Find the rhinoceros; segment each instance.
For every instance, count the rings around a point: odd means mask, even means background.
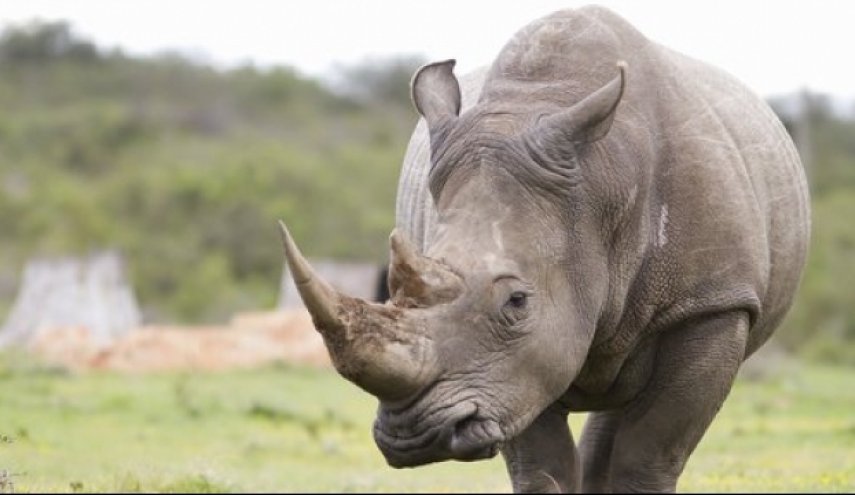
[[[526,25],[506,44],[490,67],[457,81],[453,59],[427,64],[412,77],[412,99],[423,121],[416,128],[404,162],[398,191],[396,228],[390,236],[389,303],[370,303],[341,294],[315,275],[282,224],[286,259],[338,372],[380,400],[372,435],[389,466],[407,467],[451,459],[469,461],[503,454],[514,491],[673,491],[686,462],[727,397],[742,362],[768,340],[792,303],[805,261],[810,225],[806,180],[797,152],[783,126],[765,103],[731,75],[649,40],[615,13],[597,6],[557,12]],[[590,412],[577,446],[566,419],[573,410]]]

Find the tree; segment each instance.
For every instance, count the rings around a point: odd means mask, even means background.
[[[7,63],[42,63],[48,61],[60,59],[72,59],[76,61],[91,61],[100,58],[94,43],[79,38],[73,33],[69,25],[65,21],[51,22],[45,22],[35,21],[25,25],[11,27],[5,30],[0,38],[0,62]]]
[[[336,89],[364,103],[375,104],[386,104],[391,103],[404,108],[410,108],[409,82],[416,69],[425,63],[426,59],[420,55],[400,55],[387,58],[367,58],[357,64],[337,67],[334,85]]]

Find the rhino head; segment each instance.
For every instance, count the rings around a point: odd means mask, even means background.
[[[438,228],[423,255],[398,231],[392,233],[388,284],[392,298],[385,304],[370,303],[338,293],[314,273],[282,224],[286,258],[303,299],[339,373],[379,399],[380,403],[374,427],[374,439],[390,465],[400,468],[449,459],[470,460],[491,457],[567,390],[583,365],[607,294],[608,271],[603,222],[606,207],[597,207],[597,193],[586,178],[586,163],[597,151],[593,144],[608,132],[624,87],[624,67],[615,79],[568,108],[502,107],[483,102],[460,116],[460,89],[452,70],[453,60],[426,65],[413,77],[412,94],[416,107],[428,124],[432,152],[430,186],[438,214]]]

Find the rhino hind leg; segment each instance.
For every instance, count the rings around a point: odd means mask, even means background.
[[[740,311],[696,319],[663,335],[658,349],[656,366],[650,381],[642,393],[620,411],[597,413],[588,420],[594,423],[586,425],[581,448],[585,475],[592,477],[583,481],[584,491],[611,492],[674,492],[685,463],[701,439],[729,393],[744,355],[747,338],[748,314]]]
[[[502,451],[515,493],[557,493],[578,492],[580,487],[580,460],[567,421],[567,411],[556,403],[544,411],[528,428],[511,440],[503,447]]]

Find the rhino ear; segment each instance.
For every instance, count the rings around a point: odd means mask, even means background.
[[[456,61],[452,59],[428,64],[417,70],[411,81],[411,97],[417,110],[425,119],[432,134],[450,119],[456,118],[459,114],[461,109],[461,93],[459,83],[453,72]]]
[[[560,112],[541,119],[534,132],[544,134],[553,138],[557,138],[564,143],[569,142],[580,144],[592,143],[606,136],[612,124],[618,105],[622,98],[626,83],[626,74],[627,66],[625,62],[621,61],[617,63],[619,74],[613,80],[571,107]]]

